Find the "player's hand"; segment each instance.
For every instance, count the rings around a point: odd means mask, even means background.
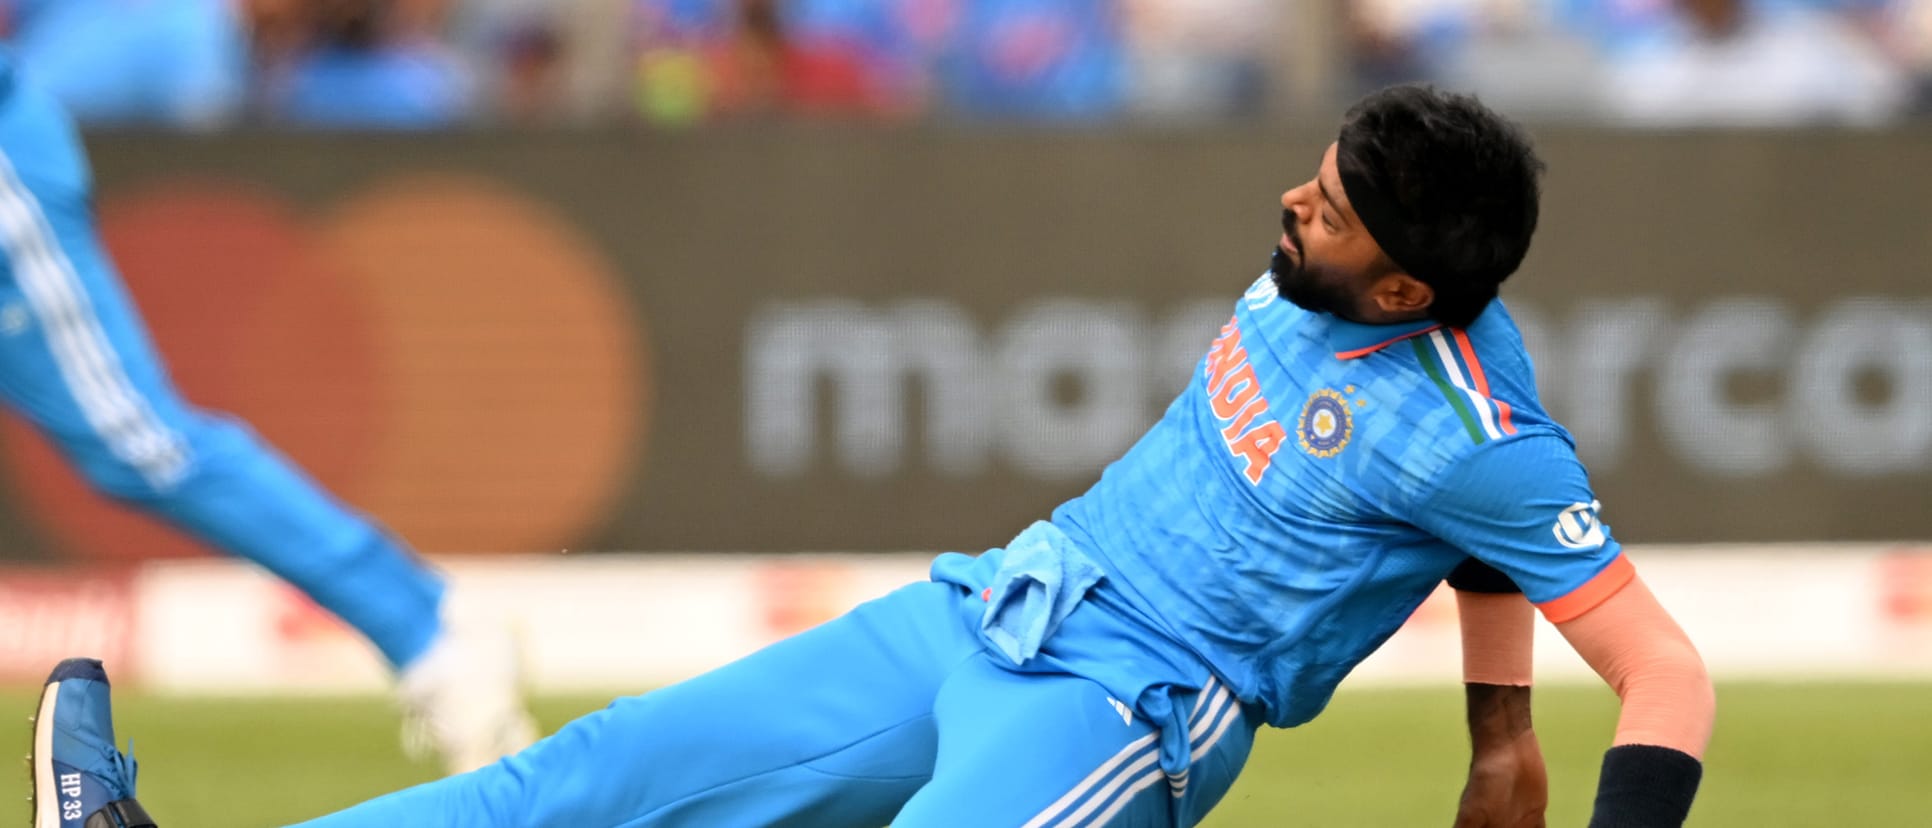
[[[1481,751],[1472,757],[1468,780],[1463,791],[1454,828],[1544,828],[1548,796],[1547,772],[1534,731],[1526,730],[1512,738],[1508,744]]]

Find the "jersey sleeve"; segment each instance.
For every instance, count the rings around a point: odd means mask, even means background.
[[[1519,438],[1485,445],[1452,466],[1438,481],[1437,487],[1414,507],[1407,521],[1506,575],[1552,622],[1561,623],[1587,612],[1629,582],[1635,571],[1598,515],[1600,505],[1589,488],[1587,477],[1568,442],[1553,434],[1528,434]]]

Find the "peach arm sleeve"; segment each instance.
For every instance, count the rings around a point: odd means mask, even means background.
[[[1462,648],[1464,683],[1527,687],[1533,684],[1533,645],[1535,610],[1523,595],[1456,591]]]
[[[1715,696],[1705,665],[1691,641],[1634,571],[1625,583],[1586,611],[1556,625],[1580,656],[1617,692],[1622,704],[1614,745],[1650,745],[1671,748],[1701,759],[1709,741],[1715,716]]]

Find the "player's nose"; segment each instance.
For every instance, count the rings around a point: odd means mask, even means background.
[[[1281,205],[1284,210],[1294,212],[1298,218],[1302,216],[1303,211],[1310,205],[1307,195],[1310,188],[1309,183],[1286,190],[1281,196]]]

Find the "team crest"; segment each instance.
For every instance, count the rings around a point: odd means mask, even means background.
[[[1299,421],[1298,432],[1301,448],[1315,456],[1325,458],[1334,456],[1346,446],[1352,434],[1352,417],[1345,397],[1332,389],[1321,389],[1312,394],[1304,407]]]

